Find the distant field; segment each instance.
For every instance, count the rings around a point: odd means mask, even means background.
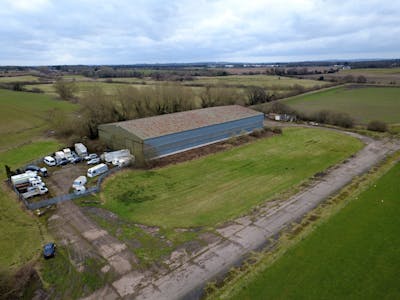
[[[0,152],[12,148],[18,145],[28,143],[35,140],[42,135],[46,128],[46,118],[50,110],[55,108],[71,112],[76,109],[76,105],[63,101],[53,99],[47,95],[23,92],[16,92],[8,90],[0,89]]]
[[[400,123],[400,88],[382,87],[357,87],[347,86],[295,97],[287,100],[283,100],[283,103],[287,104],[299,111],[307,113],[312,113],[323,109],[348,113],[359,123],[365,124],[372,120],[381,120],[390,123]]]
[[[313,175],[341,161],[361,148],[362,144],[355,138],[335,132],[317,129],[291,128],[284,131],[283,135],[261,140],[227,151],[196,160],[150,171],[127,171],[113,177],[106,182],[100,198],[106,202],[102,206],[130,221],[159,226],[165,228],[213,225],[247,212],[256,205],[274,197],[287,190],[292,189]]]
[[[400,242],[399,230],[400,226],[400,207],[399,203],[400,187],[399,183],[400,173],[400,164],[398,164],[366,191],[353,200],[337,214],[318,227],[311,234],[290,250],[270,267],[250,278],[244,278],[239,281],[231,294],[225,294],[223,299],[400,299],[400,260],[399,256]]]
[[[27,75],[24,76],[20,76],[4,77],[0,77],[0,83],[21,82],[30,82],[39,81],[39,77],[35,76]]]
[[[264,75],[234,75],[230,76],[202,77],[197,77],[192,81],[185,81],[181,83],[192,88],[197,95],[201,93],[206,85],[227,87],[236,89],[244,95],[244,88],[251,86],[259,86],[264,88],[271,92],[277,93],[281,93],[292,90],[296,86],[301,86],[305,88],[316,87],[324,87],[331,83],[321,81],[283,77]],[[177,84],[177,82],[156,81],[149,78],[112,78],[108,79],[102,78],[96,80],[76,75],[64,76],[67,79],[75,79],[79,89],[78,96],[81,96],[90,89],[96,86],[103,88],[109,94],[114,94],[118,88],[127,86],[127,84],[131,84],[135,87],[140,88],[145,88],[160,84]],[[38,88],[50,95],[56,96],[53,84],[42,84],[38,85],[29,85],[25,86],[27,89]]]
[[[108,83],[100,81],[77,81],[76,83],[79,88],[77,95],[80,96],[84,95],[85,93],[86,92],[94,87],[99,87],[103,88],[106,93],[109,94],[115,94],[117,90],[118,87],[125,87],[126,85],[127,84],[113,83]],[[52,95],[50,96],[56,97],[57,95],[54,88],[53,84],[42,84],[38,85],[27,85],[25,86],[27,89],[38,88],[47,94]]]
[[[196,79],[192,81],[187,81],[183,83],[188,84],[218,85],[239,86],[259,86],[263,87],[267,89],[276,90],[286,90],[295,85],[300,85],[307,88],[312,87],[317,85],[323,87],[329,84],[326,82],[313,80],[301,79],[285,77],[266,75],[233,75],[231,76],[203,77],[196,77]]]
[[[364,69],[358,69],[342,70],[341,73],[352,74],[352,75],[365,74],[369,74],[374,75],[379,74],[389,74],[387,75],[394,74],[399,74],[400,76],[400,68],[368,68]]]
[[[400,68],[380,68],[378,69],[372,68],[370,69],[359,69],[341,70],[337,73],[325,74],[321,74],[309,75],[303,76],[304,78],[315,79],[319,78],[320,76],[324,76],[324,78],[328,80],[333,79],[337,79],[342,78],[348,75],[353,75],[356,80],[358,76],[364,76],[367,80],[368,83],[389,85],[400,86]]]

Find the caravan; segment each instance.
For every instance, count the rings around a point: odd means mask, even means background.
[[[87,176],[91,178],[107,172],[108,170],[108,168],[106,164],[102,163],[103,164],[99,164],[93,167],[88,169],[87,174]]]

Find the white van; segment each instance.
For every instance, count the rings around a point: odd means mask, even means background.
[[[103,164],[99,164],[93,167],[88,169],[87,174],[88,177],[94,177],[104,173],[108,171],[108,168],[106,164],[102,163]]]
[[[56,165],[56,161],[53,157],[49,156],[45,156],[43,160],[45,164],[47,164],[49,166],[54,166]]]

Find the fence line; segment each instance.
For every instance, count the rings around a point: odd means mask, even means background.
[[[51,198],[32,203],[29,203],[16,188],[12,185],[13,190],[15,191],[18,197],[25,205],[29,210],[33,210],[41,208],[59,203],[76,199],[82,197],[87,196],[91,194],[101,192],[101,184],[106,177],[116,172],[122,168],[118,167],[114,167],[103,174],[99,176],[97,181],[96,186],[89,188],[84,192],[78,194],[72,193]]]

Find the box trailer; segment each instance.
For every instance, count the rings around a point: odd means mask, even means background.
[[[78,156],[82,157],[82,158],[88,155],[87,147],[83,144],[81,143],[77,143],[74,145],[75,151],[76,152]]]
[[[27,171],[24,173],[12,176],[11,177],[11,183],[15,186],[20,184],[29,183],[30,178],[34,178],[37,177],[37,172],[35,171]]]
[[[72,157],[73,159],[73,156],[71,150],[68,148],[64,148],[66,149],[63,149],[64,154],[66,159],[71,160]]]
[[[106,164],[102,163],[103,164],[100,164],[88,169],[87,174],[88,177],[94,177],[107,172],[108,170],[108,168]]]
[[[56,154],[55,155],[54,157],[57,163],[57,164],[64,159],[66,159],[65,154],[63,151],[58,151],[54,153]]]

